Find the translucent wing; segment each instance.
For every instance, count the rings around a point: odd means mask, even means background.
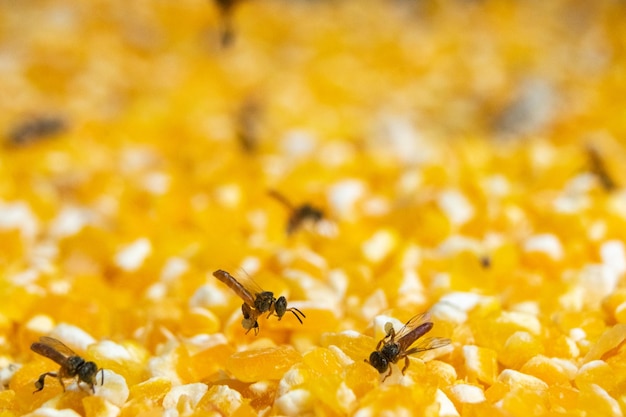
[[[261,286],[254,281],[249,275],[244,272],[244,274],[237,274],[237,278],[236,278],[227,272],[219,268],[217,271],[213,272],[213,276],[221,281],[231,289],[247,304],[252,307],[254,307],[254,303],[258,295],[265,292]]]
[[[30,349],[43,356],[52,360],[62,366],[66,361],[68,357],[76,355],[71,349],[61,342],[54,338],[43,336],[45,337],[40,337],[39,341],[32,344]]]
[[[428,338],[423,340],[416,346],[404,352],[402,356],[406,356],[417,353],[435,349],[443,347],[448,345],[452,342],[450,339],[438,337]]]
[[[76,353],[70,348],[60,341],[54,338],[46,336],[41,336],[38,343],[48,346],[61,353],[67,356],[76,356]]]
[[[399,345],[401,351],[406,351],[413,343],[432,329],[433,323],[430,321],[431,317],[429,313],[423,313],[413,317],[396,333],[394,337],[389,339],[389,341],[393,341]]]

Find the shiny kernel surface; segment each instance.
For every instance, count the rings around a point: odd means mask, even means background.
[[[617,1],[419,2],[385,0],[303,1],[264,0],[145,2],[90,0],[6,1],[0,3],[0,317],[0,417],[33,416],[366,416],[371,415],[472,416],[623,416],[626,412],[626,192],[626,124],[620,98],[626,96],[626,6]],[[449,346],[411,354],[406,371],[403,355],[382,374],[366,362],[392,324],[397,332],[408,319],[429,310],[434,327],[411,345],[419,348],[426,338],[450,338]],[[236,279],[252,278],[261,288],[287,300],[285,315],[258,313],[258,334],[242,327],[241,297],[211,274],[218,269],[228,270]],[[33,393],[39,376],[64,366],[29,350],[41,336],[52,336],[101,369],[91,385],[73,378],[46,377],[43,390]],[[379,345],[402,342],[402,334]]]

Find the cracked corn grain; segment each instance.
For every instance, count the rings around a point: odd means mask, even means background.
[[[621,417],[626,411],[624,237],[624,121],[613,98],[624,92],[624,5],[618,2],[444,3],[423,4],[377,0],[287,2],[251,0],[229,4],[230,43],[220,43],[223,16],[214,3],[186,1],[135,5],[120,1],[4,2],[0,16],[4,100],[0,120],[5,143],[22,122],[36,115],[59,115],[66,127],[45,140],[2,147],[0,219],[0,407],[2,415],[205,415],[210,413],[241,415],[479,415],[598,414]],[[386,382],[365,360],[375,348],[388,321],[400,323],[429,309],[435,325],[427,336],[451,338],[451,349],[412,356],[404,377],[396,365]],[[209,272],[221,268],[248,275],[307,315],[302,325],[293,317],[259,317],[260,335],[243,334],[240,298],[215,284]],[[30,353],[29,345],[43,335],[53,335],[105,370],[93,393],[68,379],[65,392],[52,377],[41,392],[32,394],[39,374],[58,371],[59,365]],[[277,190],[295,205],[308,204],[321,210],[325,218],[287,234],[289,211],[268,197],[268,190]],[[255,111],[240,115],[252,102]]]

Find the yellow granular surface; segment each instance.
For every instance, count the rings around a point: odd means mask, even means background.
[[[201,416],[214,415],[623,416],[626,412],[626,175],[623,168],[626,162],[626,3],[618,1],[552,1],[252,0],[237,2],[227,14],[234,38],[221,45],[224,13],[208,1],[3,0],[0,4],[0,122],[4,143],[0,155],[0,416]],[[451,338],[450,346],[412,356],[404,377],[402,358],[387,380],[365,361],[384,335],[385,322],[398,324],[429,310],[435,327],[427,336]],[[289,311],[283,318],[259,316],[259,335],[241,328],[241,298],[211,275],[221,268],[240,278],[248,276],[307,315],[301,325]],[[43,391],[33,393],[39,374],[57,371],[60,366],[28,349],[42,334],[55,337],[104,370],[93,395],[87,385],[47,378]],[[283,195],[295,208],[306,203],[325,212],[323,221],[307,221],[288,235],[289,207],[267,194],[272,189]]]

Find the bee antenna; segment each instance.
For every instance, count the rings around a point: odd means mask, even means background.
[[[298,313],[303,317],[301,318],[306,318],[306,316],[298,309],[294,307],[292,307],[287,310],[291,312],[292,312],[301,324],[303,324],[303,323],[301,319],[298,315],[297,313]]]

